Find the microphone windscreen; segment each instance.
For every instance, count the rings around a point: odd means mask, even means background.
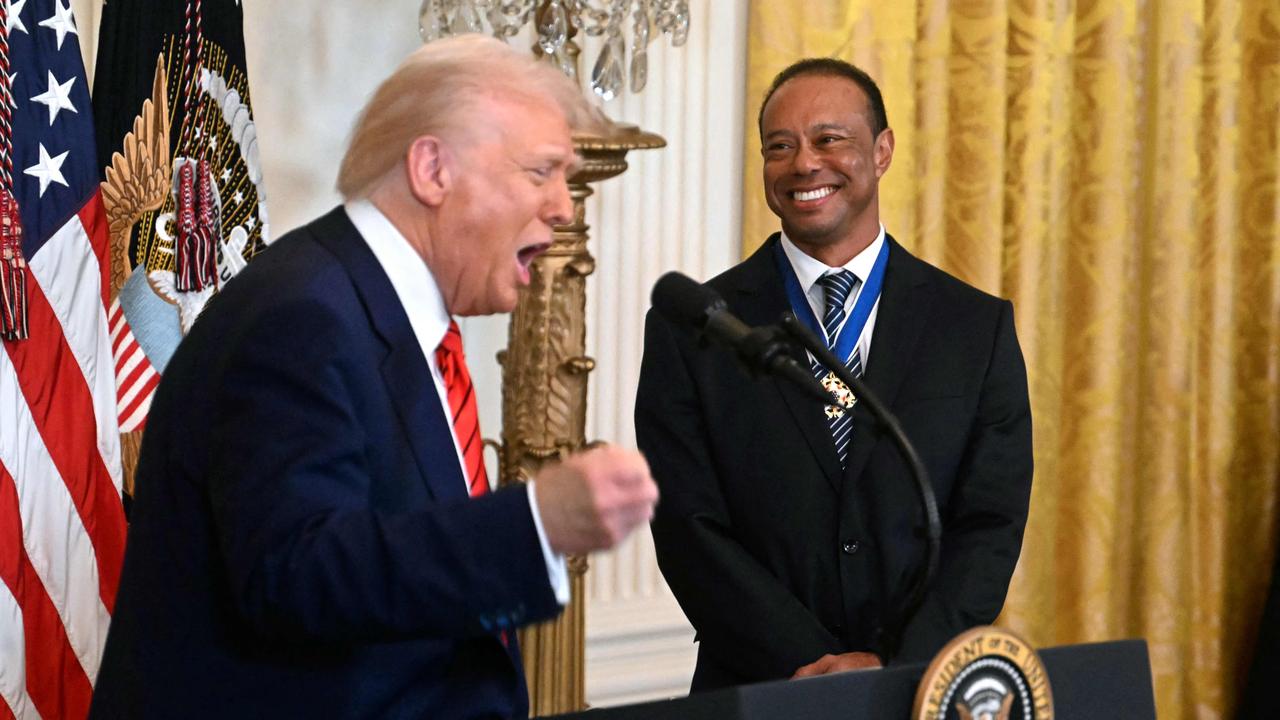
[[[681,323],[690,323],[700,328],[705,324],[709,313],[726,308],[726,302],[713,290],[678,272],[667,272],[655,283],[651,296],[652,305],[661,314],[670,321]]]

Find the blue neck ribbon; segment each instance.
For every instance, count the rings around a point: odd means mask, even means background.
[[[835,355],[847,363],[852,356],[853,351],[880,294],[889,252],[889,244],[886,237],[877,256],[870,273],[860,288],[848,317],[831,348]],[[820,337],[826,337],[823,325],[815,314],[788,258],[780,240],[774,247],[776,260],[783,278],[788,299],[795,315]]]

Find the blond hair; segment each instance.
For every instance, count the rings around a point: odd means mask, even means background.
[[[557,104],[574,132],[602,133],[605,129],[603,115],[586,101],[575,83],[554,67],[488,36],[470,34],[430,42],[414,52],[378,87],[358,117],[337,177],[337,191],[347,200],[367,197],[380,180],[403,160],[412,141],[424,135],[458,138],[476,118],[476,100],[485,97],[543,97]]]

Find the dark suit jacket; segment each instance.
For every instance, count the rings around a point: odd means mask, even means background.
[[[1276,678],[1280,678],[1280,552],[1276,552],[1269,593],[1264,605],[1258,631],[1257,643],[1236,720],[1264,720],[1280,717],[1280,696],[1275,689]]]
[[[424,356],[388,278],[341,208],[279,240],[216,296],[171,359],[148,418],[122,579],[91,714],[95,718],[453,718],[525,716],[528,701],[514,636],[505,648],[498,630],[551,617],[558,611],[523,487],[469,499],[450,432]]]
[[[924,559],[923,514],[909,470],[892,442],[859,404],[846,470],[842,472],[822,408],[780,379],[749,377],[722,349],[702,347],[693,333],[649,312],[636,412],[637,438],[663,494],[652,525],[660,568],[701,640],[693,690],[782,678],[827,653],[871,651],[898,661],[926,659],[962,629],[993,621],[1001,609],[1021,545],[1032,476],[1031,425],[1025,371],[1009,303],[980,292],[917,259],[889,238],[890,253],[864,380],[895,413],[928,468],[943,520],[941,569],[914,617],[900,617],[908,587]],[[789,307],[774,251],[776,235],[746,261],[708,282],[747,325],[774,324]]]

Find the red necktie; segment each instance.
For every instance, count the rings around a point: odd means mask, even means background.
[[[479,427],[477,407],[472,379],[466,367],[461,335],[457,323],[451,320],[448,330],[436,351],[436,360],[446,387],[448,401],[452,414],[453,430],[464,461],[470,495],[476,497],[488,492],[489,486],[483,455],[483,445]]]

